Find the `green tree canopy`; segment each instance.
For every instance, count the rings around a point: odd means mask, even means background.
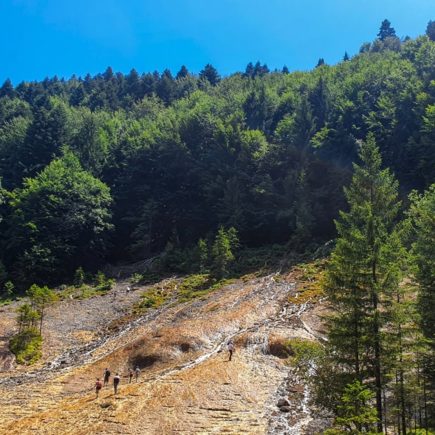
[[[110,212],[111,198],[109,189],[106,185],[83,170],[77,158],[70,151],[65,151],[63,157],[56,159],[34,178],[25,180],[23,188],[14,191],[11,203],[12,215],[9,229],[11,236],[7,243],[17,262],[14,272],[26,280],[37,278],[47,280],[59,278],[65,273],[70,274],[77,268],[79,260],[82,264],[95,264],[102,255],[106,246],[106,232],[112,228],[110,221]]]

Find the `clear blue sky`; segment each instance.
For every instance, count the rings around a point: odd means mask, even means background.
[[[128,72],[134,66],[139,72],[168,69],[176,72],[183,63],[193,72],[197,72],[207,63],[212,63],[223,75],[243,70],[248,62],[260,60],[272,68],[281,68],[285,63],[291,70],[312,68],[321,56],[329,63],[334,63],[341,59],[345,50],[352,54],[356,53],[363,42],[373,40],[383,19],[388,18],[400,36],[423,34],[429,19],[435,20],[435,0],[120,0],[0,0],[0,37],[1,43],[0,82],[9,77],[15,83],[24,80],[40,80],[47,76],[69,77],[73,74],[82,75],[103,72],[109,64],[116,71]]]

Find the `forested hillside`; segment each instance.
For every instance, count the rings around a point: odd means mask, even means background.
[[[358,54],[331,67],[321,59],[317,67],[307,72],[271,71],[261,63],[249,64],[244,71],[222,78],[213,66],[207,65],[198,75],[192,74],[183,66],[175,77],[168,71],[140,74],[133,69],[128,75],[113,72],[110,66],[103,74],[66,79],[48,78],[40,82],[23,82],[15,86],[7,80],[0,89],[0,189],[1,249],[0,280],[23,286],[33,283],[53,284],[67,281],[78,267],[93,271],[106,262],[142,259],[163,251],[190,249],[217,232],[220,226],[237,229],[241,245],[252,247],[275,243],[290,243],[296,249],[335,238],[334,218],[346,207],[342,188],[349,183],[360,145],[370,131],[381,151],[383,164],[391,169],[399,181],[403,205],[407,205],[407,195],[413,188],[421,192],[434,182],[435,146],[435,23],[429,23],[426,35],[413,39],[399,39],[388,22],[384,22],[374,43],[365,43]]]

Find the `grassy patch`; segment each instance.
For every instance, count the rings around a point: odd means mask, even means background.
[[[178,298],[179,302],[186,302],[196,298],[202,297],[213,291],[230,284],[236,280],[232,279],[226,279],[215,282],[217,281],[212,280],[209,274],[193,274],[195,275],[190,275],[183,280],[179,286],[178,291]]]
[[[296,295],[289,298],[290,303],[301,304],[311,301],[315,301],[324,295],[323,288],[323,279],[325,271],[325,260],[320,260],[310,263],[306,263],[295,266],[295,272],[299,274],[298,281],[298,292]]]
[[[4,306],[8,305],[14,301],[14,298],[10,297],[6,297],[4,298],[0,298],[0,306]]]
[[[155,286],[150,288],[143,292],[141,296],[141,300],[134,306],[133,311],[136,314],[144,314],[148,309],[157,308],[161,306],[170,298],[174,291],[176,286],[176,282],[174,280],[170,280],[159,287]]]
[[[77,299],[82,300],[91,298],[96,296],[100,296],[105,294],[109,291],[98,287],[94,287],[86,284],[81,285],[80,287],[70,286],[65,288],[59,292],[59,298],[63,300],[68,299]]]
[[[37,329],[32,328],[21,332],[13,336],[10,340],[9,345],[11,352],[15,354],[17,363],[29,365],[34,363],[39,360],[42,354],[42,337]]]
[[[284,344],[285,347],[288,351],[290,364],[296,367],[304,374],[309,374],[309,369],[324,356],[324,349],[320,343],[314,341],[298,338],[293,338],[295,339],[286,340]]]

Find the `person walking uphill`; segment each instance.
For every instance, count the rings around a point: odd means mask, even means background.
[[[118,391],[118,387],[120,382],[120,377],[118,373],[117,372],[113,379],[114,392],[115,394],[116,395]]]
[[[107,367],[104,372],[104,386],[110,383],[109,382],[109,381],[111,373],[109,369]]]
[[[99,393],[103,386],[103,385],[99,378],[97,378],[95,385],[96,394],[96,398],[98,398],[99,397]]]
[[[232,360],[232,356],[234,352],[235,348],[233,342],[231,341],[230,340],[227,346],[228,351],[229,355],[229,357],[228,361],[231,361]]]
[[[135,372],[135,377],[137,383],[138,381],[138,379],[141,371],[139,367],[137,366],[136,365]]]
[[[133,375],[133,370],[131,369],[129,369],[129,374],[128,372],[129,378],[129,383],[133,382],[132,381]]]

